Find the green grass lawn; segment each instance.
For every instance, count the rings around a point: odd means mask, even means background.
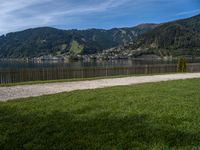
[[[20,150],[26,149],[45,150],[57,149],[61,150],[72,149],[89,149],[93,150],[98,149],[112,150],[143,149],[197,149],[200,144],[200,79],[193,79],[189,80],[184,80],[129,86],[116,87],[110,88],[91,90],[78,91],[34,98],[29,98],[21,100],[8,102],[4,103],[0,103],[0,150],[6,149],[11,150],[15,149]]]

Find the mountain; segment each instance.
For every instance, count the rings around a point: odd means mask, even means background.
[[[193,17],[186,19],[179,20],[162,24],[150,31],[141,35],[135,40],[130,44],[123,47],[122,50],[127,50],[127,49],[133,53],[136,52],[138,56],[146,53],[149,54],[155,54],[163,57],[168,56],[200,56],[200,15],[198,15]]]
[[[151,30],[158,26],[155,24],[144,24],[131,28],[116,28],[109,30],[98,29],[80,30],[61,30],[49,27],[45,27],[30,29],[23,31],[19,32],[9,33],[0,37],[0,58],[24,58],[28,57],[30,58],[43,56],[47,55],[60,56],[72,55],[73,56],[84,54],[94,54],[98,52],[102,52],[105,49],[107,49],[121,45],[125,43],[128,43],[133,40],[139,35],[140,35]]]

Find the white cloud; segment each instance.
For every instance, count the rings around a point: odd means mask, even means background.
[[[88,6],[88,5],[81,6],[65,11],[59,11],[52,14],[55,15],[67,15],[65,14],[69,15],[83,13],[99,12],[105,11],[109,9],[117,7],[131,0],[121,0],[116,2],[116,0],[107,0],[106,2],[98,4]]]
[[[181,16],[191,14],[199,13],[200,11],[200,9],[195,9],[197,10],[193,10],[181,12],[177,14],[177,16]]]
[[[115,8],[125,3],[130,0],[107,0],[99,2],[98,0],[94,0],[94,2],[92,2],[88,3],[88,1],[80,3],[76,6],[73,6],[71,2],[69,0],[68,2],[61,0],[56,1],[52,0],[0,0],[0,34],[32,27],[41,26],[47,26],[59,22],[59,18],[63,17],[63,15],[66,19],[65,20],[69,19],[71,21],[74,20],[70,18],[70,17],[74,17],[76,21],[77,20],[77,16],[81,14],[81,15],[85,13],[92,13],[106,11],[110,9]],[[40,9],[35,6],[38,6],[42,8],[45,7],[45,9]],[[54,4],[56,4],[55,8]],[[58,4],[61,3],[61,5]]]
[[[157,11],[162,13],[162,11],[166,12],[169,8],[173,6],[177,6],[185,1],[185,4],[191,0],[176,0],[178,1],[172,0],[0,0],[0,34],[2,34],[23,29],[41,26],[55,26],[63,25],[70,26],[74,25],[81,26],[82,22],[81,21],[88,23],[82,18],[88,18],[96,16],[101,17],[105,17],[109,18],[108,16],[112,15],[110,18],[115,15],[120,15],[126,12],[127,16],[130,15],[141,21],[138,16],[143,15],[138,13],[145,12],[148,17],[148,12],[152,13],[153,11]],[[181,12],[176,15],[179,16],[183,16],[189,14],[194,14],[200,11],[197,7],[196,10]],[[173,17],[178,11],[173,11]],[[187,9],[191,9],[194,7],[192,6]],[[126,18],[125,14],[123,17]],[[124,8],[120,6],[125,6]],[[162,10],[161,8],[166,8]],[[91,23],[93,21],[88,22]],[[181,10],[182,8],[178,9]]]
[[[4,33],[17,30],[18,29],[28,26],[33,24],[34,26],[34,20],[40,20],[39,16],[32,16],[28,18],[24,18],[18,17],[18,12],[22,10],[27,8],[28,7],[38,4],[40,4],[51,0],[42,0],[44,1],[38,0],[10,0],[8,1],[4,0],[0,0],[0,20],[0,33]],[[33,21],[30,20],[33,19]],[[44,22],[44,21],[45,20],[41,21]],[[36,21],[35,23],[37,23]]]
[[[42,3],[43,3],[51,0],[42,0],[44,1],[38,0],[10,0],[8,1],[4,0],[0,0],[0,10],[1,8],[0,14],[2,14],[11,13],[18,10],[23,9],[29,6]]]

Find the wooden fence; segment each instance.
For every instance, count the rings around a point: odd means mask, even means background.
[[[146,74],[150,74],[171,73],[176,73],[177,71],[177,65],[175,64],[163,64],[157,65],[153,64],[155,65],[138,65],[130,67],[92,67],[79,69],[61,68],[54,68],[34,69],[22,69],[10,70],[8,69],[0,70],[0,84],[13,83],[19,82],[48,80],[69,79],[81,78],[102,77],[110,76],[123,75],[129,75]],[[188,64],[187,69],[188,72],[199,72],[200,70],[200,64]]]

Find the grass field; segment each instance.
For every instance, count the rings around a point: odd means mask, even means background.
[[[70,52],[74,54],[79,54],[83,51],[83,47],[81,45],[80,46],[78,42],[73,40],[71,44]]]
[[[4,103],[0,103],[0,149],[17,149],[21,150],[26,149],[44,150],[59,149],[84,149],[104,149],[108,150],[112,149],[140,149],[138,150],[147,149],[197,149],[200,144],[200,79],[192,79],[190,80],[184,80],[129,86],[116,87],[110,88],[91,90],[78,91],[34,98],[30,98]]]

